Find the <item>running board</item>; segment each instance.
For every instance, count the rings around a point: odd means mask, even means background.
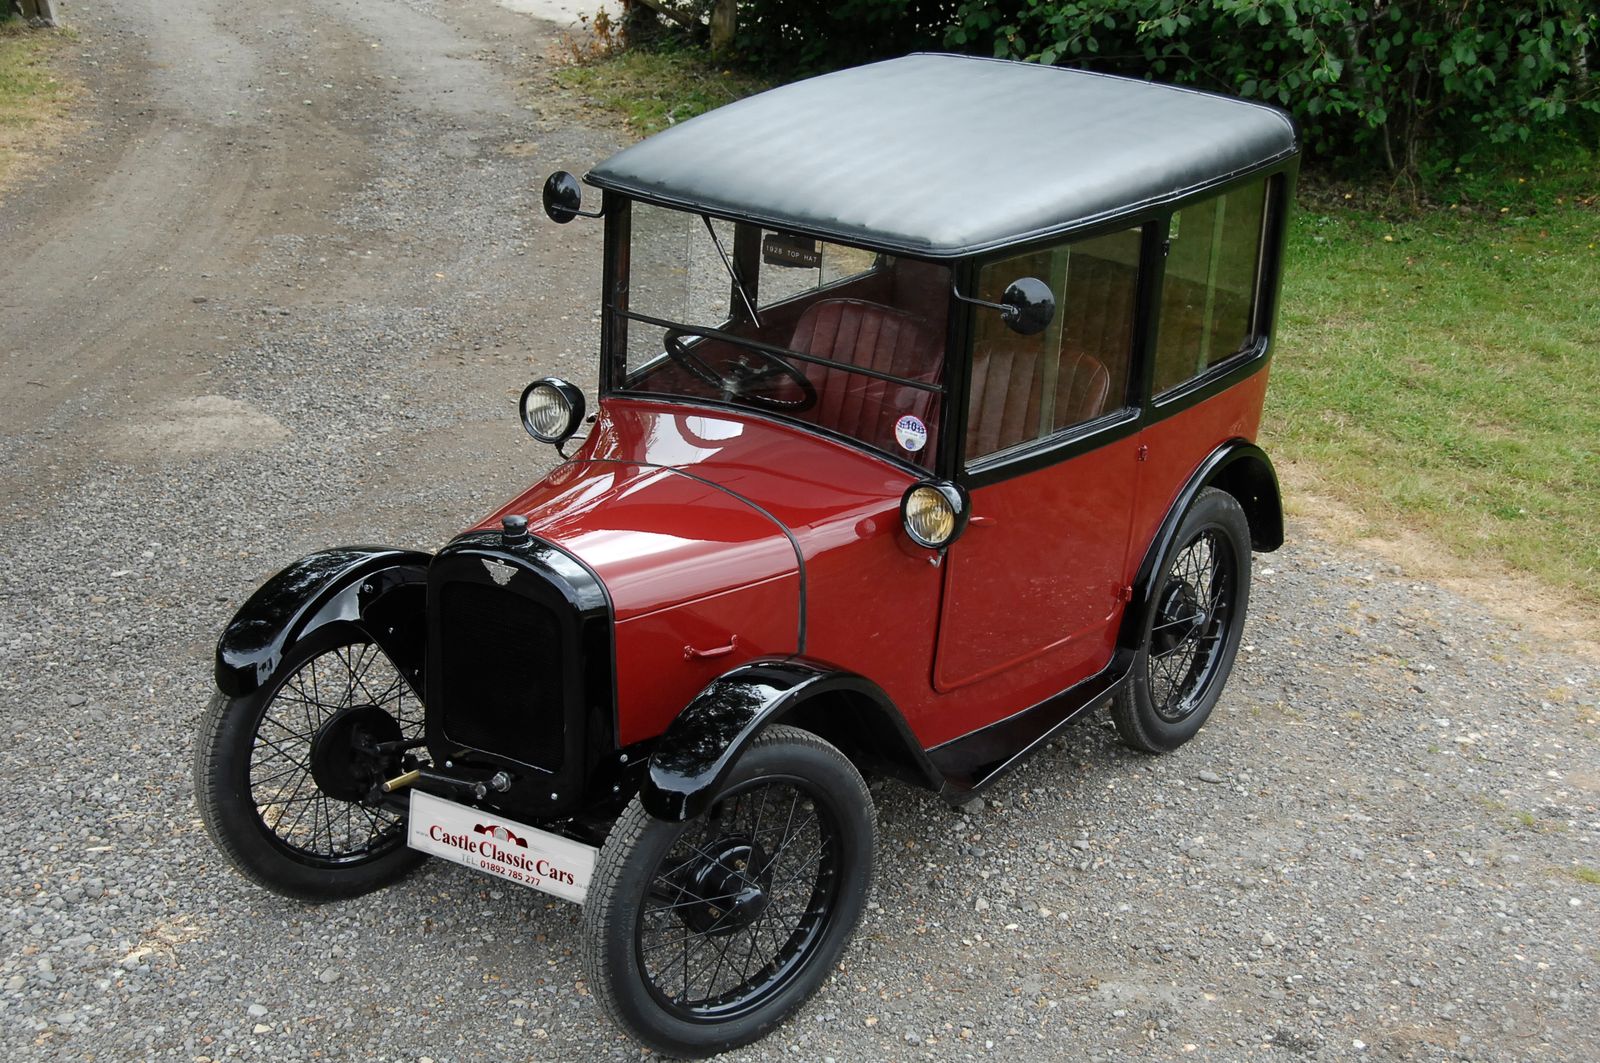
[[[1002,720],[926,751],[928,759],[945,779],[939,795],[952,805],[961,805],[1027,759],[1035,751],[1110,695],[1128,676],[1136,654],[1120,647],[1105,668],[1062,692]]]

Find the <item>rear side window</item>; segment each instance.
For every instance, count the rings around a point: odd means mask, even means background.
[[[1259,339],[1257,301],[1266,218],[1266,182],[1245,185],[1221,196],[1187,207],[1171,216],[1168,233],[1169,249],[1165,267],[1153,391],[1158,396],[1183,384],[1238,353],[1253,348]]]
[[[1027,275],[1045,281],[1056,296],[1057,311],[1048,328],[1035,336],[1021,336],[1007,327],[999,313],[976,311],[965,455],[969,461],[1068,430],[1123,407],[1126,403],[1141,236],[1137,227],[992,262],[979,271],[977,298],[997,302],[1009,283]]]

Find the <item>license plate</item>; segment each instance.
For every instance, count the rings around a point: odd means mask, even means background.
[[[407,842],[410,847],[507,880],[580,903],[585,899],[598,849],[561,836],[412,789]]]

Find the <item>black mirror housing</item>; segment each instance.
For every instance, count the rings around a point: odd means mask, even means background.
[[[1045,282],[1035,277],[1024,277],[1012,282],[1006,289],[998,303],[963,295],[953,283],[951,289],[953,297],[968,304],[1000,311],[1007,326],[1021,335],[1030,336],[1043,331],[1053,319],[1056,306],[1054,294]]]
[[[559,224],[564,224],[581,215],[582,194],[581,185],[577,178],[568,171],[556,171],[549,176],[543,186],[543,209],[551,220]]]
[[[1005,321],[1012,330],[1022,335],[1034,335],[1044,330],[1053,319],[1056,306],[1054,296],[1046,282],[1034,277],[1025,277],[1012,282],[1004,292],[1001,301]]]

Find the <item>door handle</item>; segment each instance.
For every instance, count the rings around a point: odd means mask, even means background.
[[[969,527],[991,528],[996,526],[996,521],[991,517],[974,515],[969,517],[967,522]]]
[[[686,644],[683,649],[684,660],[719,658],[731,654],[737,647],[737,635],[730,636],[728,645],[703,650]]]

